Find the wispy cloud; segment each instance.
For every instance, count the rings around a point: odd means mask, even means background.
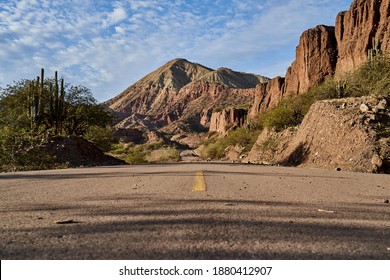
[[[351,0],[336,1],[330,0],[283,0],[277,1],[239,0],[201,0],[197,1],[175,0],[171,1],[159,0],[125,0],[109,1],[87,0],[11,0],[0,3],[0,86],[25,78],[33,78],[42,66],[53,73],[56,69],[71,83],[84,85],[91,88],[97,98],[102,101],[114,96],[141,77],[172,58],[184,57],[214,68],[225,66],[242,71],[254,72],[268,76],[283,75],[288,65],[294,57],[294,51],[300,35],[304,30],[319,24],[333,24],[337,12],[348,8]]]

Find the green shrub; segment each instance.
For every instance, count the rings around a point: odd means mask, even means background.
[[[356,96],[354,97],[371,95],[376,96],[390,96],[390,58],[383,56],[372,61],[369,61],[362,65],[358,70],[351,74],[347,75],[347,91],[349,96]]]
[[[138,164],[158,162],[176,162],[180,160],[180,156],[179,151],[174,148],[167,145],[162,142],[156,142],[158,143],[135,145],[132,143],[121,143],[113,144],[111,149],[110,154],[127,162],[131,164]]]
[[[218,142],[208,144],[204,146],[204,147],[201,151],[200,156],[205,159],[219,159],[223,157],[224,157],[224,153],[227,146],[222,143],[219,142],[221,141],[216,141]]]
[[[179,151],[173,148],[167,147],[169,148],[164,148],[151,151],[149,155],[146,156],[147,163],[148,162],[152,163],[163,162],[177,162],[181,159]]]
[[[148,153],[144,150],[144,146],[142,145],[138,146],[136,146],[132,148],[131,148],[127,151],[125,159],[126,161],[127,162],[131,164],[140,164],[145,163],[147,162],[146,157]]]
[[[287,98],[282,101],[278,106],[270,110],[264,112],[259,115],[254,123],[253,127],[256,129],[272,128],[276,130],[276,131],[280,131],[288,127],[296,126],[300,124],[308,111],[311,105],[314,103],[315,99],[312,94],[307,93],[298,96],[294,98]]]
[[[230,146],[233,146],[238,144],[244,148],[244,152],[248,152],[256,141],[260,131],[256,130],[251,130],[249,131],[242,127],[232,131],[224,137],[217,139],[213,138],[212,140],[207,141],[203,143],[204,147],[201,152],[201,156],[206,159],[210,158],[213,159],[219,159],[224,157],[226,148]]]
[[[105,152],[106,152],[110,151],[114,142],[113,137],[113,132],[111,128],[105,128],[97,126],[93,126],[89,127],[85,135],[85,138],[99,148]]]
[[[42,136],[38,137],[30,134],[23,129],[18,129],[14,127],[2,126],[4,127],[0,127],[0,171],[13,171],[26,170],[49,169],[54,167],[55,159],[42,144],[48,140]]]

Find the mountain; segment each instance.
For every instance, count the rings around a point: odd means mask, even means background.
[[[163,112],[167,102],[172,102],[181,88],[191,82],[214,70],[195,63],[192,63],[184,59],[176,59],[169,62],[146,76],[134,84],[129,87],[120,94],[112,99],[108,100],[106,103],[112,110],[125,116],[129,116],[132,114],[155,115]]]
[[[173,132],[190,131],[204,131],[208,129],[212,112],[217,107],[223,108],[230,106],[249,106],[254,100],[256,86],[269,81],[266,77],[253,74],[238,72],[225,68],[214,70],[196,63],[190,62],[184,59],[174,59],[143,78],[112,99],[104,103],[122,119],[119,127],[139,127]]]

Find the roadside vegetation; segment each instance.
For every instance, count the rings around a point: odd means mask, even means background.
[[[65,82],[63,78],[59,79],[56,71],[53,78],[45,78],[43,68],[41,74],[34,80],[23,80],[0,90],[0,171],[9,171],[39,169],[46,169],[55,167],[56,160],[44,146],[55,137],[65,137],[69,135],[75,135],[84,137],[94,142],[103,149],[107,150],[111,148],[110,140],[111,126],[113,118],[112,114],[99,105],[89,89],[83,86],[74,86]]]
[[[151,144],[146,144],[136,145],[133,143],[126,143],[120,142],[113,145],[109,153],[111,155],[123,160],[130,164],[144,164],[148,163],[169,162],[176,162],[180,161],[180,152],[176,148],[166,145],[162,142],[155,143]]]

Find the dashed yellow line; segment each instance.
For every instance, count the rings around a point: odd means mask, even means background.
[[[195,174],[195,183],[193,187],[192,186],[192,191],[197,191],[202,192],[206,191],[206,185],[204,177],[203,171],[197,171]]]

